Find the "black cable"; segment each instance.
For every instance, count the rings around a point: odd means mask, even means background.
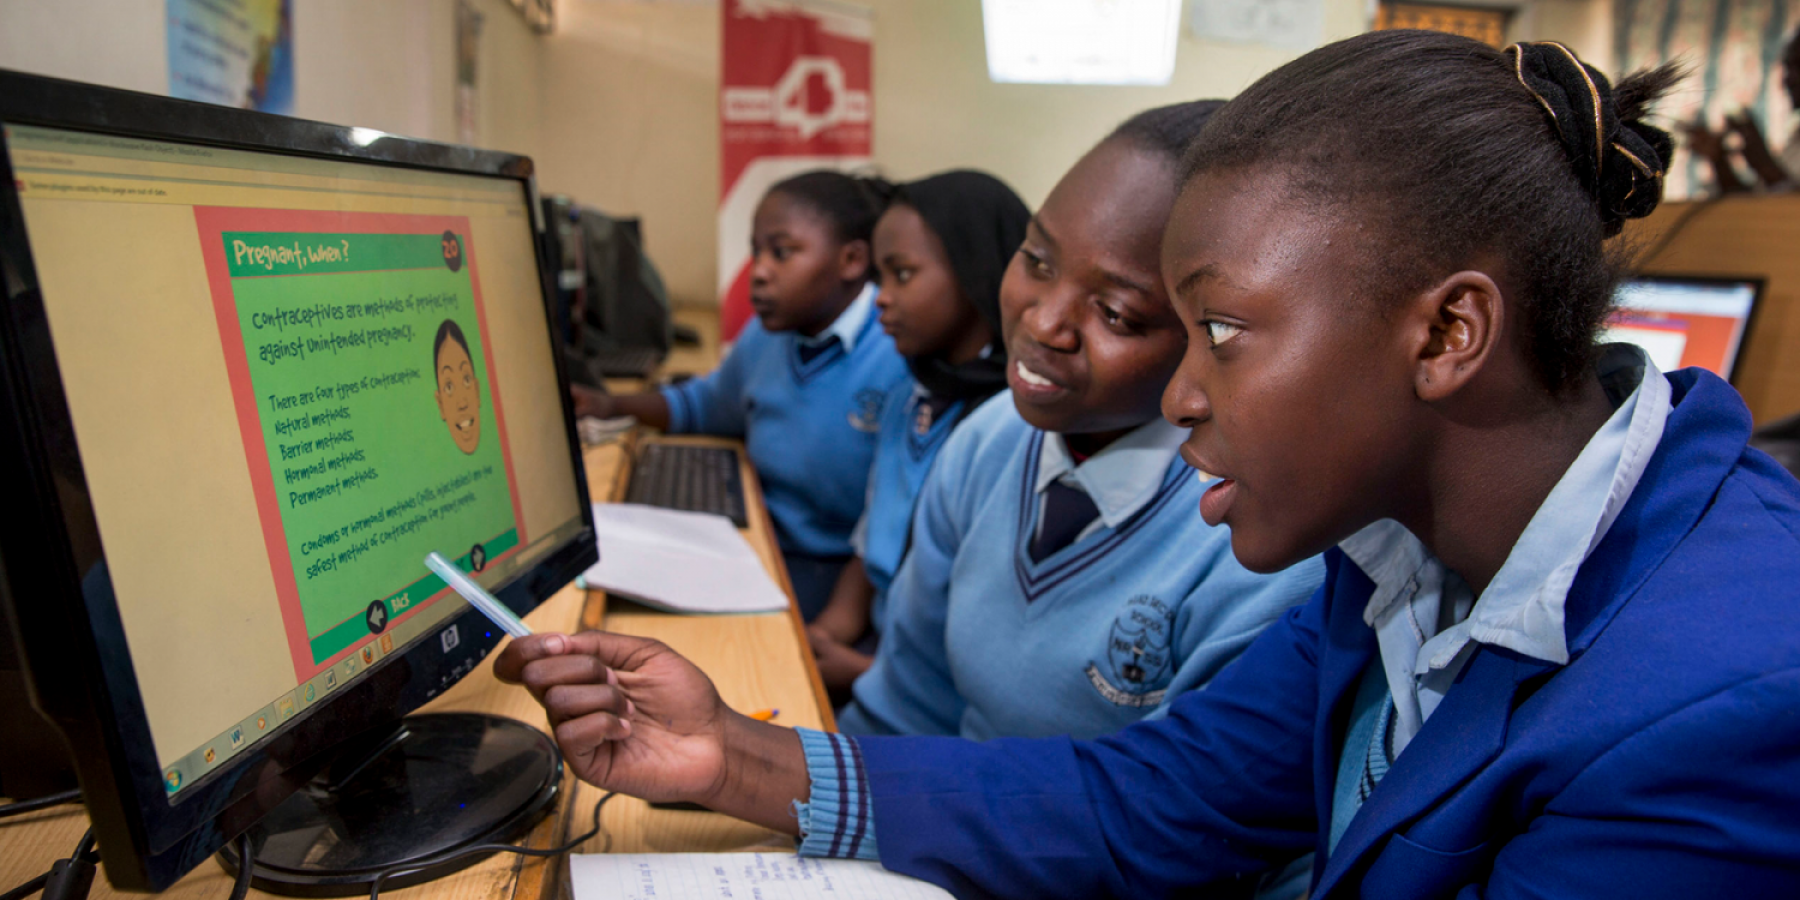
[[[376,875],[371,884],[370,900],[379,900],[381,885],[387,878],[416,873],[467,856],[485,853],[505,852],[536,858],[553,858],[572,851],[600,833],[601,810],[616,793],[608,791],[595,803],[592,815],[592,828],[587,832],[557,847],[544,849],[536,849],[506,844],[487,844],[477,845],[382,870]],[[610,833],[607,848],[610,849]]]
[[[249,831],[245,831],[236,838],[238,861],[238,868],[229,900],[245,900],[251,885],[255,851],[250,841]]]
[[[85,900],[91,888],[99,858],[94,848],[95,838],[91,826],[85,833],[70,857],[56,862],[45,876],[42,886],[43,900]]]
[[[80,840],[74,853],[68,858],[56,862],[50,870],[0,895],[0,900],[20,900],[45,889],[47,897],[53,893],[71,895],[77,900],[86,895],[87,887],[91,885],[93,869],[100,859],[94,848],[94,835],[91,826]],[[60,794],[27,802],[37,808],[68,801],[55,799],[64,796]],[[85,871],[86,884],[81,884],[80,879]],[[78,798],[79,791],[71,792]],[[51,885],[52,879],[56,879],[56,885]]]
[[[19,815],[50,807],[79,801],[81,797],[80,790],[71,790],[31,800],[4,805],[0,805],[0,818]],[[8,895],[0,900],[8,900]]]
[[[49,879],[49,873],[46,872],[0,896],[0,900],[21,900],[39,891]]]

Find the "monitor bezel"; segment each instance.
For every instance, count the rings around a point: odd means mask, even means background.
[[[1767,285],[1767,276],[1711,273],[1703,274],[1689,274],[1670,272],[1632,272],[1620,277],[1614,289],[1613,302],[1608,312],[1623,308],[1618,302],[1618,290],[1630,282],[1657,282],[1728,286],[1753,285],[1753,294],[1749,308],[1744,318],[1744,327],[1731,361],[1731,369],[1725,380],[1735,387],[1739,385],[1743,369],[1742,362],[1746,348],[1754,328],[1757,314],[1762,305]]]
[[[12,432],[0,438],[0,495],[18,499],[0,520],[0,614],[10,615],[32,701],[68,742],[110,881],[120,889],[161,891],[305,783],[346,738],[389,727],[469,672],[504,636],[471,607],[439,626],[195,782],[171,801],[165,790],[109,577],[81,578],[105,558],[55,355],[6,142],[0,139],[0,279],[7,306],[0,314],[0,423]],[[589,494],[554,317],[543,220],[530,158],[8,71],[0,69],[0,129],[14,124],[513,180],[528,208],[549,344],[563,408],[566,443],[580,498]],[[569,582],[596,559],[591,505],[577,502],[584,529],[495,592],[516,612],[526,613]],[[453,626],[463,639],[453,651],[432,638]],[[69,603],[29,602],[40,597],[73,598]]]

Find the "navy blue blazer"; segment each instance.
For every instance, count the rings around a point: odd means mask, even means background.
[[[1751,419],[1736,391],[1709,373],[1689,368],[1670,375],[1674,406],[1660,445],[1626,507],[1578,574],[1565,605],[1570,664],[1560,667],[1480,644],[1447,696],[1367,801],[1328,860],[1324,849],[1338,756],[1359,677],[1378,652],[1374,635],[1361,619],[1374,585],[1341,551],[1328,554],[1328,579],[1312,601],[1284,616],[1208,687],[1177,700],[1166,720],[1139,723],[1100,741],[1000,739],[980,744],[941,738],[861,738],[882,863],[969,896],[1150,898],[1199,888],[1248,889],[1260,872],[1311,849],[1318,853],[1313,898],[1396,898],[1800,896],[1800,484],[1761,452],[1745,448]]]

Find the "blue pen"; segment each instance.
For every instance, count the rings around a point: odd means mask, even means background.
[[[441,577],[448,585],[510,636],[520,638],[533,634],[532,630],[509,609],[439,553],[433,550],[425,558],[426,566]]]

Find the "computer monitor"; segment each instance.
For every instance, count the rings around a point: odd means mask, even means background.
[[[281,854],[321,865],[293,876],[292,890],[367,891],[332,879],[374,858],[345,850],[393,841],[428,850],[517,831],[554,802],[561,771],[552,743],[538,731],[480,719],[401,719],[476,667],[502,635],[422,565],[428,550],[452,557],[515,611],[527,612],[595,561],[592,517],[552,321],[531,163],[526,158],[0,71],[0,285],[0,599],[32,705],[59,732],[78,777],[109,880],[120,889],[161,890],[253,823],[281,821],[257,861],[259,885],[283,881]]]
[[[1688,366],[1702,367],[1730,381],[1735,377],[1738,357],[1765,282],[1756,277],[1641,275],[1623,281],[1616,292],[1617,307],[1609,318],[1602,335],[1603,341],[1632,343],[1644,348],[1657,367],[1665,372]]]

